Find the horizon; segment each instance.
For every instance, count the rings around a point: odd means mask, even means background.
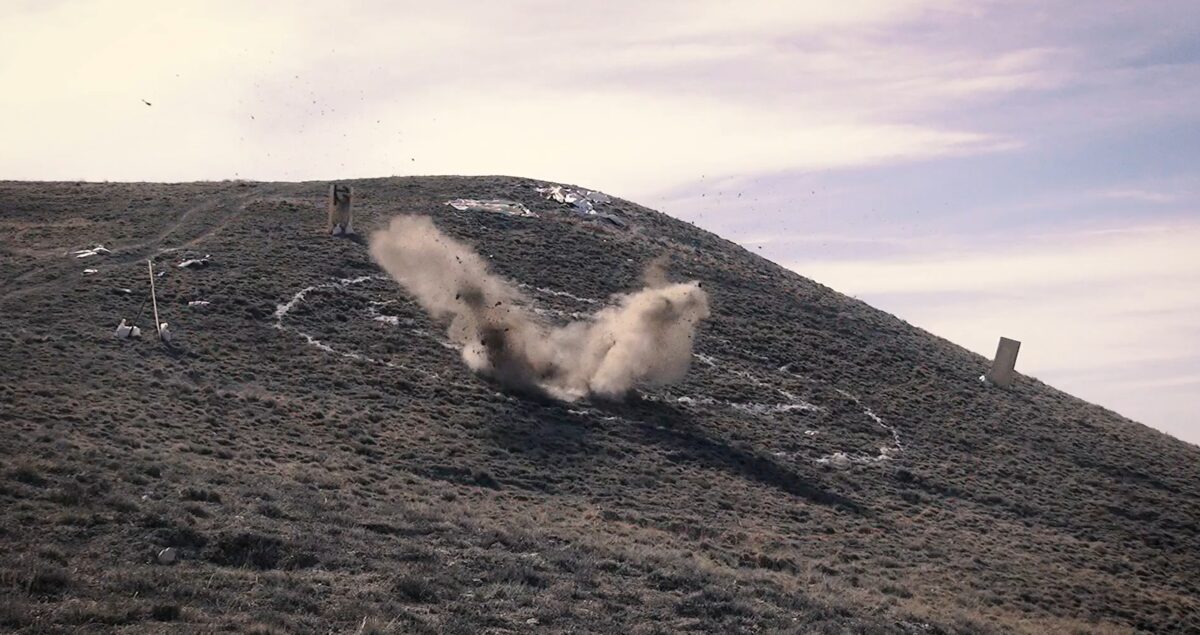
[[[436,174],[502,174],[579,184],[646,205],[737,242],[757,254],[987,357],[1001,335],[1022,341],[1017,371],[1191,443],[1200,444],[1200,215],[1200,112],[1200,6],[1178,1],[1133,8],[1113,1],[1081,7],[1062,2],[1000,6],[948,1],[846,2],[832,8],[655,4],[634,10],[602,4],[434,7],[364,2],[350,8],[241,6],[233,2],[160,4],[83,1],[18,3],[1,10],[0,82],[21,88],[4,98],[0,130],[9,151],[0,158],[0,179],[76,181],[319,180]]]

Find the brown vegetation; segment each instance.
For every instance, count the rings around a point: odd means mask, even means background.
[[[563,402],[510,394],[466,368],[435,322],[370,260],[365,245],[325,234],[325,184],[144,184],[0,183],[0,312],[6,319],[0,342],[0,630],[30,633],[109,631],[156,633],[167,627],[248,632],[467,633],[517,631],[978,633],[1200,631],[1200,450],[1022,376],[1006,391],[979,384],[986,360],[679,222],[616,198],[604,209],[628,222],[627,229],[580,216],[535,194],[536,181],[495,177],[354,180],[356,224],[363,233],[383,226],[399,211],[430,214],[441,231],[475,248],[498,274],[524,286],[529,308],[563,324],[612,294],[638,286],[644,263],[666,252],[670,280],[703,280],[713,314],[697,335],[698,358],[681,384],[641,391],[622,402]],[[115,323],[138,312],[148,256],[156,260],[160,309],[176,335],[172,346],[113,338]],[[459,197],[512,199],[526,204],[539,219],[452,210],[443,201]],[[904,448],[883,460],[840,468],[816,460],[836,452],[873,458],[896,441],[864,408],[898,430]],[[65,253],[97,242],[113,253],[78,261]],[[191,254],[213,256],[205,269],[171,266]],[[275,308],[314,286],[280,321]],[[166,546],[177,549],[179,562],[160,565],[156,556]]]

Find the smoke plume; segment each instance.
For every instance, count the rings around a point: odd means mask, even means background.
[[[643,290],[615,296],[609,305],[585,319],[562,326],[551,326],[527,309],[531,302],[511,283],[490,271],[485,261],[469,247],[441,233],[427,216],[398,216],[387,229],[374,232],[370,239],[370,255],[437,320],[449,321],[448,337],[461,348],[464,361],[474,371],[491,377],[510,388],[538,391],[569,402],[588,395],[621,399],[634,385],[656,386],[680,380],[689,368],[698,321],[709,317],[707,295],[698,282],[670,283],[665,276],[664,260],[658,258],[645,270]]]

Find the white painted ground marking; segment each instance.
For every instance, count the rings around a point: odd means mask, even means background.
[[[369,276],[341,279],[337,281],[309,286],[294,294],[288,302],[277,305],[274,315],[275,319],[273,326],[281,331],[294,333],[305,339],[307,343],[324,352],[359,361],[381,365],[391,368],[396,368],[417,373],[433,379],[441,379],[438,374],[396,363],[385,360],[376,359],[356,352],[338,350],[307,333],[295,328],[284,325],[283,320],[290,311],[303,301],[308,293],[320,289],[342,289],[374,279],[388,279],[382,276]]]
[[[766,416],[794,411],[807,412],[823,412],[825,407],[802,400],[792,393],[769,384],[749,371],[724,369],[728,373],[743,378],[757,387],[770,388],[782,396],[787,403],[735,402],[717,400],[707,396],[681,396],[676,398],[677,403],[688,405],[712,405],[724,407],[759,416]],[[374,358],[354,352],[340,351],[308,334],[283,324],[284,317],[312,291],[325,288],[342,289],[374,279],[389,280],[386,276],[368,275],[309,286],[294,294],[288,302],[276,306],[274,328],[294,333],[304,338],[307,343],[325,352],[356,360],[412,371],[433,378],[440,378],[437,374]],[[888,424],[857,396],[840,388],[833,387],[835,391],[862,408],[863,414],[890,433],[893,439],[893,446],[880,448],[877,456],[839,451],[813,460],[817,463],[829,465],[838,469],[845,469],[855,464],[866,465],[890,460],[904,449],[898,427]],[[368,311],[370,319],[397,326],[401,326],[401,317],[381,314],[377,309],[394,301],[370,301]],[[600,300],[577,296],[567,292],[521,284],[519,288],[530,289],[551,296],[569,298],[582,303],[593,304]],[[409,328],[410,333],[433,339],[445,348],[458,351],[458,346],[423,329]],[[598,416],[604,421],[626,420],[618,416],[603,416],[601,412],[590,409],[575,409],[566,411],[575,416]],[[534,313],[582,319],[586,314],[549,309],[533,308]],[[694,352],[695,359],[710,367],[722,368],[718,358]],[[790,371],[788,364],[775,370],[811,383],[823,383]],[[805,436],[817,436],[818,430],[804,430]],[[646,395],[650,401],[663,401],[658,396]],[[776,452],[774,456],[794,456],[785,452]]]

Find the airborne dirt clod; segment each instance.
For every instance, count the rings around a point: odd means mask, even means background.
[[[686,224],[614,197],[595,197],[590,215],[538,192],[555,184],[505,177],[427,177],[354,180],[356,229],[379,237],[370,245],[326,235],[326,183],[0,183],[0,373],[0,632],[42,633],[85,630],[157,633],[169,625],[185,632],[695,632],[1046,633],[1200,631],[1200,450],[1020,375],[1009,390],[979,386],[987,360]],[[117,339],[114,325],[135,318],[147,292],[146,258],[154,259],[160,317],[176,334],[169,348],[151,337]],[[528,208],[530,216],[447,206],[453,200],[510,201]],[[209,267],[173,266],[211,253]],[[71,252],[106,249],[80,262]]]

